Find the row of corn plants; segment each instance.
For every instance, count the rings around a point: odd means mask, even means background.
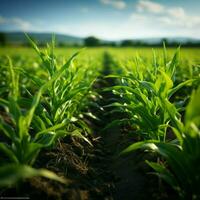
[[[61,61],[56,57],[54,47],[55,41],[54,37],[51,44],[44,50],[39,49],[32,39],[27,36],[28,39],[40,60],[36,66],[28,66],[24,67],[20,65],[16,67],[14,62],[8,57],[6,61],[1,61],[1,84],[0,92],[1,96],[0,101],[0,151],[1,155],[0,162],[0,187],[6,187],[16,185],[19,181],[36,176],[41,176],[58,181],[62,183],[66,183],[65,179],[46,169],[38,169],[34,168],[34,164],[42,148],[52,148],[62,138],[68,135],[79,137],[92,145],[87,136],[91,131],[84,119],[85,116],[95,118],[88,110],[89,99],[95,98],[95,94],[92,89],[93,84],[98,75],[97,65],[91,65],[92,61],[83,61],[82,65],[75,61],[79,53],[76,53],[66,61]]]
[[[156,174],[173,188],[182,199],[196,199],[200,198],[199,186],[200,184],[200,170],[199,166],[200,160],[200,106],[199,102],[200,94],[200,87],[198,87],[200,82],[199,67],[190,68],[190,73],[185,71],[185,80],[181,79],[183,76],[180,71],[181,67],[179,57],[180,49],[178,48],[173,57],[169,59],[165,46],[163,56],[159,58],[154,51],[152,62],[145,61],[142,57],[138,56],[133,60],[131,60],[121,66],[121,71],[116,71],[113,67],[113,74],[106,77],[111,78],[116,78],[116,85],[104,90],[111,91],[118,96],[117,101],[106,106],[112,108],[111,112],[122,113],[126,118],[116,120],[109,124],[109,127],[117,123],[120,124],[128,125],[130,134],[138,140],[129,146],[120,153],[121,157],[125,154],[130,153],[138,149],[144,149],[145,151],[152,152],[159,158],[157,162],[147,161],[145,162],[154,169]],[[181,95],[182,91],[184,95]]]

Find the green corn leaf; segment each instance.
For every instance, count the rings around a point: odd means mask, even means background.
[[[163,165],[153,162],[146,161],[147,164],[151,167],[157,172],[156,175],[158,175],[160,177],[176,190],[178,189],[176,188],[179,188],[177,181],[174,175]]]
[[[37,138],[33,140],[35,143],[36,144],[41,145],[40,148],[45,147],[47,147],[51,145],[55,142],[56,134],[55,132],[46,132],[45,134],[41,134],[37,136]]]
[[[18,125],[19,119],[22,114],[18,104],[17,103],[17,102],[14,98],[10,96],[9,99],[9,111],[12,116],[13,120],[13,122],[17,127]]]
[[[176,67],[177,67],[179,63],[179,59],[180,47],[176,50],[176,51],[170,64],[168,67],[167,72],[171,78],[173,78],[175,73]]]
[[[43,130],[39,132],[35,135],[35,139],[33,140],[37,141],[38,138],[44,134],[48,133],[49,132],[53,132],[51,131],[55,132],[55,131],[60,129],[66,127],[67,124],[69,124],[69,120],[68,120],[64,123],[57,124],[49,128]]]
[[[191,124],[192,123],[196,124],[197,128],[198,127],[200,126],[200,102],[199,104],[200,96],[200,86],[196,91],[192,91],[194,92],[192,93],[190,101],[186,109],[185,120],[186,128],[189,128]]]
[[[28,35],[28,34],[25,33],[25,35],[28,40],[33,48],[42,60],[44,63],[45,61],[45,59],[44,61],[43,56],[39,49],[35,43]]]
[[[183,141],[183,134],[179,132],[176,128],[172,127],[171,127],[179,142],[182,147]]]
[[[140,85],[146,89],[150,92],[154,92],[152,93],[156,94],[155,87],[153,83],[146,81],[140,81]]]
[[[38,132],[42,130],[45,130],[46,128],[46,124],[44,120],[42,120],[42,118],[40,116],[36,115],[34,115],[32,122],[33,125],[35,130]]]
[[[30,178],[38,176],[40,176],[57,181],[65,184],[67,183],[65,179],[60,177],[54,173],[48,170],[44,169],[36,169],[26,165],[19,165],[9,164],[11,165],[7,165],[0,167],[0,187],[6,186],[7,187],[13,186],[13,185],[17,184],[17,182],[21,180]]]
[[[5,135],[7,137],[10,139],[12,139],[14,141],[16,136],[15,133],[14,129],[8,124],[4,122],[1,116],[0,117],[0,130],[2,130],[2,131]]]
[[[13,67],[12,60],[9,58],[11,57],[7,57],[9,63],[8,68],[9,73],[10,77],[10,96],[16,101],[19,95],[19,84],[18,86],[19,77],[17,73],[16,74]]]
[[[173,83],[171,79],[168,75],[168,74],[161,70],[159,70],[159,73],[157,79],[155,83],[155,87],[157,92],[160,97],[165,98],[166,98],[169,91],[173,86]]]
[[[33,81],[37,86],[41,87],[45,82],[45,81],[40,78],[37,78],[39,77],[32,75],[34,74],[31,74],[23,69],[19,68],[18,71],[19,71],[26,77],[27,77]]]
[[[160,141],[154,140],[144,140],[146,141],[137,142],[133,144],[132,144],[125,149],[120,153],[120,155],[129,153],[135,151],[135,150],[148,147],[150,149],[154,149],[155,147],[154,143],[158,143]]]
[[[179,114],[175,106],[166,99],[162,99],[163,108],[164,107],[165,107],[168,113],[173,126],[174,127],[177,129],[177,132],[178,130],[181,135],[184,131],[183,132],[184,126],[183,124],[178,117]]]
[[[167,64],[167,51],[165,43],[163,43],[163,55],[164,65],[166,68]]]
[[[44,146],[41,141],[41,143],[37,142],[39,143],[30,142],[25,144],[27,145],[23,146],[24,151],[25,149],[23,156],[21,158],[21,162],[19,163],[23,164],[21,163],[32,165],[35,161],[35,160],[37,157],[40,151],[43,147],[47,147],[48,145],[47,146],[47,141],[44,142],[46,142]],[[48,138],[48,135],[47,136]]]
[[[23,129],[27,129],[28,131],[28,127],[29,127],[33,117],[35,110],[39,103],[40,99],[40,98],[42,94],[46,88],[46,84],[42,86],[37,93],[33,98],[31,107],[27,113],[26,113],[25,117],[22,118],[23,122],[21,122],[21,128]],[[22,127],[23,126],[25,127]]]
[[[168,96],[169,98],[180,89],[185,86],[191,84],[197,80],[195,79],[192,79],[182,82],[175,87],[169,90],[171,91],[168,92]]]
[[[0,105],[6,107],[8,107],[9,106],[9,102],[7,100],[0,98]]]
[[[70,133],[70,135],[80,138],[87,142],[90,146],[93,146],[91,142],[84,136],[83,135],[77,128],[75,131],[74,129],[74,131]]]
[[[8,145],[4,143],[0,143],[0,151],[4,153],[11,161],[15,163],[19,163],[18,159],[17,158],[12,150]]]
[[[188,162],[186,158],[185,159],[184,154],[180,148],[182,147],[173,144],[167,143],[158,143],[156,144],[155,144],[157,148],[156,149],[155,148],[156,152],[165,157],[170,166],[172,170],[176,175],[180,182],[180,183],[184,184],[186,184],[188,183],[184,181],[191,178],[189,178],[189,177],[192,172],[188,171],[189,169],[187,162]]]
[[[28,36],[29,35],[25,33],[25,35],[32,47],[39,56],[43,63],[43,64],[47,69],[50,76],[52,76],[53,72],[52,68],[51,67],[51,59],[48,55],[46,52],[46,54],[41,51],[40,50],[37,46],[35,42]]]

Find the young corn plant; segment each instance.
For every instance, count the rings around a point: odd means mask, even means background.
[[[120,79],[120,84],[104,90],[112,90],[116,94],[120,96],[119,101],[111,104],[106,107],[114,107],[113,111],[117,112],[126,113],[127,117],[127,120],[123,120],[123,123],[127,121],[134,129],[137,134],[143,139],[149,139],[161,141],[166,141],[166,136],[167,128],[172,119],[167,111],[167,106],[165,105],[171,106],[170,98],[180,89],[184,86],[199,81],[199,79],[190,79],[175,86],[174,84],[176,78],[175,74],[179,61],[179,48],[175,53],[171,61],[167,61],[166,55],[166,51],[164,48],[164,62],[160,63],[159,64],[154,54],[153,65],[147,63],[143,63],[142,58],[136,58],[134,68],[131,70],[127,67],[124,68],[124,73],[121,75],[111,75],[107,77],[114,77]],[[181,103],[177,104],[177,111],[184,109],[182,101]],[[179,112],[175,112],[174,118],[180,118],[181,116]]]
[[[95,73],[90,73],[91,69],[87,69],[82,66],[78,68],[74,63],[67,63],[61,67],[58,66],[54,53],[54,49],[55,39],[52,40],[52,45],[48,47],[46,52],[42,52],[32,40],[27,36],[30,42],[42,61],[42,65],[44,69],[47,73],[46,81],[50,80],[63,68],[63,72],[58,78],[53,80],[43,95],[40,104],[37,108],[33,120],[33,126],[35,130],[39,132],[36,137],[39,138],[47,128],[50,132],[54,130],[50,127],[55,127],[60,128],[64,127],[63,130],[57,131],[57,137],[68,135],[67,134],[75,135],[82,138],[90,144],[91,144],[87,138],[81,133],[83,132],[86,134],[90,133],[90,130],[87,125],[82,119],[83,113],[83,109],[87,104],[87,99],[92,93],[92,85],[96,78]],[[23,74],[30,77],[35,84],[40,87],[44,84],[45,80],[36,76],[28,74],[26,71],[20,69]],[[27,99],[23,99],[23,103],[28,101]],[[94,116],[91,113],[84,113],[89,115]]]
[[[65,124],[57,124],[53,126],[46,128],[46,126],[43,126],[43,130],[39,132],[32,134],[32,123],[36,109],[40,105],[41,97],[53,84],[57,80],[61,77],[65,70],[70,65],[77,54],[74,54],[69,60],[69,61],[53,74],[49,80],[44,83],[40,85],[38,92],[28,101],[31,102],[30,107],[25,109],[20,106],[22,100],[20,96],[19,85],[19,73],[13,67],[11,60],[9,59],[9,64],[8,69],[10,77],[9,93],[8,100],[4,99],[0,99],[0,103],[1,107],[3,107],[7,114],[7,118],[0,116],[0,130],[6,139],[0,142],[0,150],[3,154],[3,159],[1,159],[0,170],[0,186],[9,186],[14,184],[18,181],[25,178],[29,178],[33,176],[42,176],[59,181],[63,183],[67,183],[64,179],[49,171],[45,169],[35,169],[31,167],[36,159],[39,152],[42,148],[50,146],[54,143],[58,136],[59,132],[55,131],[61,129]]]
[[[200,94],[200,86],[198,90],[193,92],[189,103],[186,109],[184,124],[178,119],[174,122],[182,126],[172,126],[174,133],[177,137],[178,141],[177,143],[167,143],[156,141],[145,141],[136,143],[131,145],[122,152],[122,154],[127,153],[134,151],[139,148],[144,148],[145,150],[149,150],[156,153],[161,156],[167,161],[163,162],[156,162],[146,161],[148,165],[152,167],[155,171],[156,176],[157,175],[171,186],[179,195],[181,199],[190,199],[194,200],[200,198],[200,193],[199,189],[200,181],[200,169],[199,165],[200,161],[200,106],[199,102]],[[168,112],[173,121],[174,120],[173,113],[174,115],[175,106],[171,105],[171,107],[168,107]]]

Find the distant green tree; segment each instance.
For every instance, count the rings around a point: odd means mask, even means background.
[[[161,41],[161,47],[163,44],[168,45],[169,43],[169,42],[167,38],[163,38]]]
[[[84,42],[85,46],[92,47],[101,45],[100,44],[100,40],[98,38],[91,36],[86,38],[85,37]]]
[[[109,46],[116,47],[117,45],[117,43],[115,42],[111,42],[110,41]]]
[[[82,44],[77,43],[73,43],[72,46],[75,47],[82,47]]]
[[[135,45],[134,44],[132,40],[124,40],[121,42],[121,46],[126,47]]]
[[[58,42],[57,45],[59,47],[66,47],[67,45],[67,43],[62,42]]]
[[[0,44],[1,46],[5,46],[6,44],[6,37],[5,33],[1,32],[0,33]]]

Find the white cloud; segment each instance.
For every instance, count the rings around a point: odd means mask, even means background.
[[[162,17],[161,17],[157,20],[160,21],[162,23],[169,25],[173,24],[173,20],[171,18],[164,16]],[[175,23],[176,23],[176,22],[175,21]]]
[[[121,0],[100,0],[101,3],[107,5],[109,5],[117,9],[121,10],[125,8],[126,8],[126,4],[125,1]]]
[[[166,17],[164,18],[168,18],[168,24],[182,26],[182,27],[191,28],[193,27],[194,28],[198,26],[200,26],[200,16],[192,15],[187,14],[183,8],[179,7],[171,7],[173,8],[169,8],[166,12]]]
[[[168,8],[166,11],[170,16],[175,18],[182,19],[186,17],[186,14],[184,9],[180,7],[171,7],[173,8]]]
[[[147,19],[148,18],[144,15],[142,15],[138,13],[133,13],[132,15],[131,13],[130,19],[133,20],[143,22],[141,21],[146,21]]]
[[[164,10],[164,6],[158,3],[153,2],[148,0],[139,0],[138,4],[137,5],[137,9],[139,12],[148,11],[154,13],[162,13]]]
[[[125,32],[127,30],[127,34],[131,35],[130,38],[134,38],[151,37],[149,38],[156,37],[172,37],[176,36],[185,37],[189,37],[200,38],[200,17],[196,16],[196,17],[193,16],[188,19],[189,20],[188,22],[183,20],[178,20],[173,18],[169,16],[162,15],[162,16],[140,13],[136,13],[131,15],[129,21],[128,19],[125,26],[120,28],[121,29]],[[189,22],[191,19],[192,23],[192,24]]]
[[[141,26],[145,19],[146,24],[158,23],[157,26],[164,27],[172,28],[174,29],[181,28],[185,28],[190,29],[188,28],[198,29],[198,26],[200,26],[200,15],[191,15],[187,13],[186,12],[182,7],[171,7],[148,0],[139,0],[136,6],[136,8],[138,12],[134,13],[130,16],[130,19],[137,21],[139,20],[141,24]]]
[[[29,27],[30,29],[32,25],[31,24],[31,23],[20,18],[12,18],[11,21],[11,23],[15,24],[17,26],[22,30],[26,30],[25,31],[29,29]]]
[[[15,17],[13,18],[7,18],[0,16],[0,24],[11,25],[16,27],[21,30],[26,31],[32,27],[32,24],[29,22],[20,18]]]

